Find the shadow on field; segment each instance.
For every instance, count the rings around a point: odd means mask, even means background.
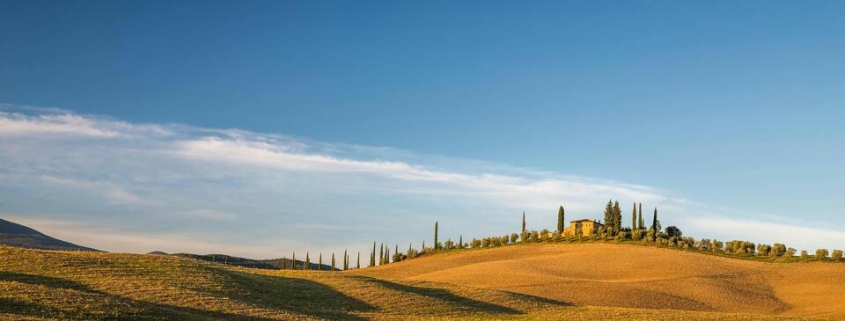
[[[350,312],[376,312],[376,308],[364,302],[346,295],[326,285],[306,279],[288,277],[253,274],[221,269],[219,273],[227,277],[226,296],[235,300],[255,305],[262,308],[284,310],[329,320],[367,320]]]
[[[44,286],[52,288],[57,288],[81,291],[88,292],[92,292],[87,286],[75,281],[58,278],[34,275],[3,271],[0,271],[0,281],[10,281],[22,283],[39,286]]]
[[[507,307],[480,301],[460,296],[444,289],[433,288],[417,287],[395,283],[380,279],[371,279],[370,281],[390,289],[403,292],[411,293],[445,301],[455,304],[457,306],[467,308],[475,312],[501,313],[508,314],[521,314],[524,312]]]
[[[547,305],[562,307],[568,307],[575,306],[573,303],[561,301],[556,300],[543,297],[526,294],[506,291],[503,292],[515,298],[527,301],[533,301]]]
[[[43,298],[35,297],[28,300],[22,300],[11,298],[0,298],[0,313],[9,313],[22,316],[76,320],[242,320],[271,321],[276,319],[204,310],[130,299],[94,289],[76,281],[59,278],[0,271],[0,281],[17,282],[37,286],[42,286],[59,291],[77,291],[55,294],[62,301],[75,301],[65,305],[73,308],[59,308],[50,306],[49,297]],[[329,320],[365,320],[349,312],[375,311],[373,307],[338,292],[327,286],[308,280],[289,278],[253,275],[229,271],[225,271],[232,282],[223,293],[216,294],[254,306],[271,310],[282,310],[297,314]]]

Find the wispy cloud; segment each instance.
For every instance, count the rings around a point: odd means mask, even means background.
[[[179,251],[212,252],[210,245],[235,254],[254,255],[259,248],[266,258],[308,246],[319,249],[365,248],[372,239],[393,243],[419,242],[427,237],[433,220],[441,220],[443,235],[472,237],[515,232],[523,211],[528,211],[530,228],[553,227],[557,206],[566,205],[568,218],[600,218],[603,203],[612,198],[627,204],[637,201],[664,209],[664,225],[681,225],[688,234],[721,238],[730,237],[767,240],[768,233],[781,234],[784,222],[777,221],[777,212],[767,217],[756,215],[732,222],[729,229],[714,229],[706,218],[717,218],[729,215],[654,187],[449,158],[429,156],[388,148],[315,142],[276,134],[265,134],[233,129],[219,130],[172,124],[136,124],[56,110],[27,110],[19,112],[7,105],[0,112],[0,190],[0,211],[17,213],[33,223],[77,221],[96,222],[97,229],[72,224],[59,229],[69,240],[83,245],[117,250],[147,252],[158,248]],[[804,232],[830,236],[808,243],[805,236],[793,233],[781,240],[813,247],[830,247],[841,240],[841,233],[810,226]]]

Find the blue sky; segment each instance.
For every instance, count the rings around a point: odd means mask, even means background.
[[[92,231],[162,240],[145,246],[163,246],[181,240],[186,251],[210,251],[217,247],[246,255],[272,256],[309,246],[327,250],[364,244],[373,239],[416,244],[429,233],[428,223],[440,218],[457,233],[473,236],[507,233],[524,209],[552,228],[556,204],[572,203],[572,215],[598,218],[605,198],[664,207],[690,235],[730,237],[734,231],[713,231],[691,218],[733,219],[739,235],[770,242],[779,240],[783,225],[795,224],[830,234],[818,242],[808,235],[788,236],[805,247],[845,247],[839,199],[842,194],[845,82],[845,25],[842,1],[708,1],[398,2],[257,1],[248,3],[197,1],[0,1],[0,102],[4,103],[0,132],[2,189],[0,213],[82,239]],[[206,248],[206,234],[234,228],[243,234]],[[131,241],[81,239],[116,244],[111,250],[143,251]],[[781,225],[749,234],[746,224],[760,220]],[[491,215],[484,226],[473,226],[471,220]]]

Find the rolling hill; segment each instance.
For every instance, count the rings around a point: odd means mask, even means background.
[[[91,248],[81,246],[53,238],[28,227],[8,221],[0,219],[0,244],[4,245],[27,248],[53,250],[89,251],[98,251]]]
[[[845,295],[839,290],[845,277],[845,265],[826,263],[761,263],[658,248],[599,243],[595,244],[529,244],[482,250],[452,251],[373,268],[341,272],[248,269],[175,256],[47,251],[0,246],[0,319],[19,320],[408,320],[609,320],[791,320],[807,318],[845,319]]]

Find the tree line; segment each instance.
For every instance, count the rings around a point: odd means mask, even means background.
[[[436,221],[433,228],[433,245],[427,248],[423,239],[419,251],[409,244],[406,251],[400,252],[398,243],[392,249],[383,243],[374,242],[370,254],[368,267],[374,267],[398,262],[434,252],[453,250],[488,248],[510,245],[520,243],[606,241],[627,242],[711,253],[778,258],[797,258],[803,260],[826,260],[843,262],[843,250],[818,249],[812,256],[805,250],[800,252],[781,243],[761,244],[740,240],[722,241],[715,239],[697,239],[684,235],[678,226],[669,226],[664,229],[658,217],[658,208],[654,208],[650,224],[646,225],[642,203],[632,203],[630,226],[623,225],[623,214],[618,200],[609,200],[605,205],[603,222],[597,222],[595,230],[587,232],[576,227],[567,227],[565,220],[565,209],[563,205],[559,206],[558,211],[556,229],[552,231],[545,229],[539,230],[527,230],[526,213],[522,212],[521,232],[472,239],[465,243],[461,234],[455,243],[450,237],[442,243],[439,233],[440,223]],[[361,253],[358,251],[355,267],[351,266],[350,256],[345,249],[342,258],[342,268],[336,268],[335,256],[332,252],[330,269],[323,269],[322,254],[319,255],[318,270],[348,270],[361,268]],[[281,269],[312,269],[309,253],[306,253],[305,261],[298,265],[295,252],[290,260],[281,259]]]

